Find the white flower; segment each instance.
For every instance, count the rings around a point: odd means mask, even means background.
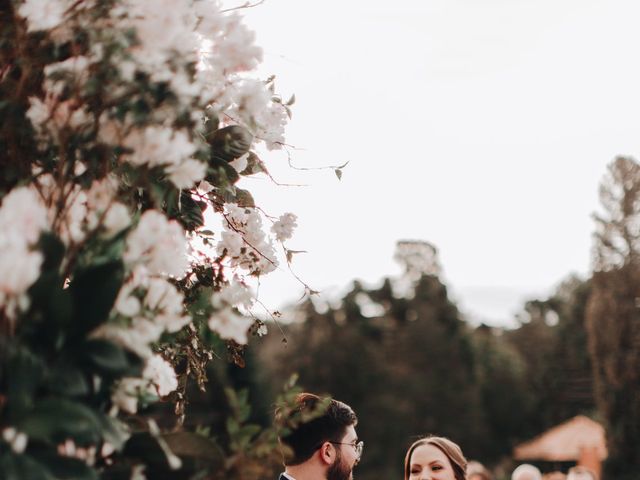
[[[191,321],[190,317],[184,314],[183,304],[184,298],[175,286],[163,279],[158,278],[154,278],[149,281],[147,293],[144,302],[146,307],[153,311],[153,318],[155,322],[169,332],[174,333],[180,330]]]
[[[244,241],[242,235],[236,232],[232,231],[224,231],[221,235],[221,240],[218,244],[217,248],[217,252],[221,254],[225,251],[228,256],[233,257],[237,257],[241,254],[241,250],[244,246]]]
[[[237,227],[240,228],[244,226],[247,222],[249,218],[249,210],[244,207],[240,207],[236,204],[232,203],[226,205],[228,219]]]
[[[218,334],[223,339],[233,340],[237,343],[243,345],[248,342],[247,334],[249,327],[253,324],[253,320],[239,315],[227,307],[224,310],[217,312],[209,319],[208,324],[209,328]]]
[[[177,188],[184,189],[192,188],[196,182],[198,182],[204,178],[208,167],[202,162],[192,159],[187,159],[178,164],[169,165],[166,169],[166,171],[171,181]]]
[[[180,130],[176,131],[168,127],[150,126],[142,130],[134,130],[128,135],[124,141],[125,146],[135,151],[127,157],[131,163],[138,166],[148,164],[150,167],[164,165],[178,165],[191,157],[196,152],[196,146],[190,141],[187,132]]]
[[[48,105],[37,97],[33,96],[29,98],[30,108],[27,110],[26,115],[29,119],[36,130],[40,132],[43,130],[46,123],[51,116],[51,112]]]
[[[233,281],[223,287],[220,292],[213,294],[212,301],[215,307],[218,303],[218,299],[223,301],[230,306],[241,306],[245,308],[250,308],[255,300],[255,296],[251,289],[238,281],[237,278]]]
[[[291,213],[285,213],[278,218],[280,219],[272,225],[271,230],[275,235],[277,240],[281,242],[285,241],[291,238],[294,230],[297,225],[297,216]]]
[[[180,225],[175,220],[169,220],[160,212],[153,210],[148,210],[141,217],[139,224],[127,238],[127,248],[124,255],[125,261],[130,264],[141,263],[147,268],[150,274],[155,275],[167,274],[179,278],[183,276],[189,265],[186,255],[187,244],[184,232]]]
[[[19,15],[27,19],[28,25],[28,31],[49,30],[59,25],[64,19],[64,13],[69,7],[68,2],[61,0],[25,0],[18,10]]]
[[[163,328],[153,322],[143,318],[135,318],[130,327],[117,326],[112,324],[103,324],[91,333],[91,338],[103,338],[111,341],[133,352],[143,358],[150,358],[152,355],[150,345],[158,340],[162,334]]]
[[[14,453],[18,454],[22,454],[25,450],[28,442],[28,438],[26,434],[18,431],[12,427],[8,427],[2,430],[2,437],[11,447]]]
[[[129,60],[119,61],[118,65],[120,76],[125,80],[130,82],[134,80],[135,70],[136,70],[136,66],[135,62]]]
[[[80,186],[76,186],[73,191],[67,204],[64,220],[61,224],[61,228],[60,235],[62,240],[67,244],[72,242],[79,243],[85,238],[86,234],[85,230],[87,218],[87,196]],[[50,210],[49,214],[54,216],[54,211]]]
[[[44,69],[45,80],[44,85],[45,90],[54,97],[59,97],[68,81],[67,78],[71,77],[75,83],[74,87],[81,87],[85,83],[89,76],[88,67],[90,63],[89,59],[84,56],[74,56],[63,61],[47,65]],[[65,72],[65,79],[53,78],[54,74],[59,74]]]
[[[241,23],[241,17],[235,13],[221,18],[211,7],[211,2],[203,2],[199,13],[203,14],[203,20],[198,29],[202,36],[210,41],[201,52],[213,69],[230,73],[250,70],[256,67],[262,60],[262,49],[254,44],[255,34]],[[210,11],[205,13],[207,6]]]
[[[130,480],[147,480],[147,478],[144,473],[146,466],[144,465],[136,465],[132,468]]]
[[[178,384],[175,372],[171,365],[159,355],[154,355],[148,359],[146,366],[143,373],[143,377],[150,380],[155,386],[160,397],[164,397],[173,391],[178,387]]]
[[[42,231],[47,229],[47,211],[38,194],[35,190],[25,187],[19,187],[13,189],[10,193],[5,196],[0,207],[0,246],[10,238],[19,238],[23,241],[29,244],[35,243],[38,239]]]
[[[137,412],[138,400],[139,396],[143,393],[149,391],[149,384],[148,380],[137,378],[126,377],[119,382],[111,397],[112,402],[119,408],[129,413],[134,414]]]
[[[131,222],[130,214],[126,206],[118,202],[116,202],[108,209],[105,215],[103,225],[108,236],[113,236],[129,226]]]
[[[91,187],[87,193],[87,204],[90,209],[102,212],[108,209],[113,202],[118,189],[118,181],[114,176],[110,176],[98,181],[94,181],[91,186]]]
[[[227,211],[225,229],[221,235],[221,240],[217,246],[217,251],[220,256],[224,253],[231,258],[231,267],[239,266],[255,274],[264,274],[275,270],[278,264],[273,246],[262,229],[262,222],[261,217],[257,209],[240,207],[234,204],[226,205]]]
[[[118,297],[115,306],[116,311],[122,315],[129,317],[133,317],[140,312],[141,305],[139,299],[133,296],[127,296],[122,298]]]
[[[20,244],[13,242],[3,245],[0,249],[0,306],[4,303],[5,299],[13,297],[17,297],[25,293],[32,284],[36,281],[40,274],[40,270],[43,260],[43,255],[38,251],[32,251],[27,248],[25,244]]]
[[[0,207],[0,308],[4,307],[9,315],[13,316],[17,307],[27,307],[28,303],[25,294],[28,289],[38,278],[43,260],[42,253],[32,249],[43,230],[48,229],[46,209],[35,190],[24,187],[14,189],[6,195]]]
[[[120,28],[130,28],[134,29],[138,41],[130,52],[134,57],[139,69],[147,71],[155,81],[170,80],[171,72],[168,64],[178,61],[185,63],[197,61],[197,52],[199,40],[195,32],[197,20],[192,7],[192,0],[156,0],[152,2],[145,0],[127,0],[111,11],[112,17],[117,18]]]
[[[232,90],[233,100],[237,107],[237,115],[242,119],[245,124],[251,124],[263,111],[267,109],[271,102],[271,93],[267,88],[266,84],[262,81],[253,79],[244,79],[236,83],[236,89]]]
[[[264,141],[268,150],[280,149],[285,140],[284,135],[284,131],[289,119],[287,112],[281,103],[271,102],[268,107],[256,115],[255,120],[257,126],[255,134]]]
[[[261,323],[258,328],[256,332],[256,335],[260,337],[265,336],[268,332],[267,324]]]

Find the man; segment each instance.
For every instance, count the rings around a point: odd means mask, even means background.
[[[534,466],[529,464],[522,464],[515,469],[512,474],[512,480],[541,480],[542,476],[540,470]]]
[[[359,441],[355,429],[357,418],[352,409],[347,405],[334,399],[322,398],[310,393],[303,393],[297,396],[295,412],[298,415],[312,414],[320,408],[320,414],[307,422],[296,425],[289,434],[279,439],[281,443],[290,448],[290,455],[284,455],[285,472],[280,476],[280,480],[351,480],[353,467],[359,462],[363,448],[363,442]]]

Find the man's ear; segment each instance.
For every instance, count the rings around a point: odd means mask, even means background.
[[[319,455],[322,462],[327,465],[331,465],[335,461],[336,455],[335,450],[333,446],[330,442],[324,442],[318,451],[318,455]]]

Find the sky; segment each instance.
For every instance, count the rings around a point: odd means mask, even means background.
[[[334,299],[357,278],[372,286],[385,276],[399,275],[400,267],[392,260],[397,239],[425,240],[437,245],[445,283],[467,320],[495,325],[512,325],[526,298],[545,297],[570,273],[589,274],[594,213],[598,208],[598,185],[615,155],[640,156],[640,76],[637,20],[640,16],[640,2],[609,0],[429,0],[359,1],[267,0],[255,7],[241,10],[264,52],[261,76],[276,75],[276,89],[285,99],[294,93],[293,117],[285,135],[293,166],[312,170],[291,169],[285,150],[263,156],[273,176],[282,187],[262,177],[243,180],[263,209],[273,216],[289,211],[298,215],[298,229],[288,248],[309,252],[296,255],[292,268],[300,280]],[[279,309],[301,297],[303,286],[285,267],[261,280],[259,296],[268,308]],[[339,181],[331,167],[348,162]]]

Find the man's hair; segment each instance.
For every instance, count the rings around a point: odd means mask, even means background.
[[[322,407],[324,402],[329,405],[324,409],[320,410],[319,415],[313,417],[310,421],[299,424],[293,428],[291,432],[280,439],[282,443],[291,448],[292,456],[285,456],[285,465],[290,466],[298,465],[308,460],[321,445],[327,441],[341,442],[349,426],[357,424],[357,418],[353,410],[346,404],[333,399],[320,397],[310,393],[302,393],[296,396],[294,414],[303,415],[311,413]]]
[[[461,449],[457,444],[445,437],[431,436],[418,439],[410,446],[405,456],[404,475],[405,480],[408,480],[410,476],[412,455],[415,449],[423,445],[431,445],[442,451],[448,459],[453,469],[454,475],[456,480],[465,480],[466,476],[467,461]]]

